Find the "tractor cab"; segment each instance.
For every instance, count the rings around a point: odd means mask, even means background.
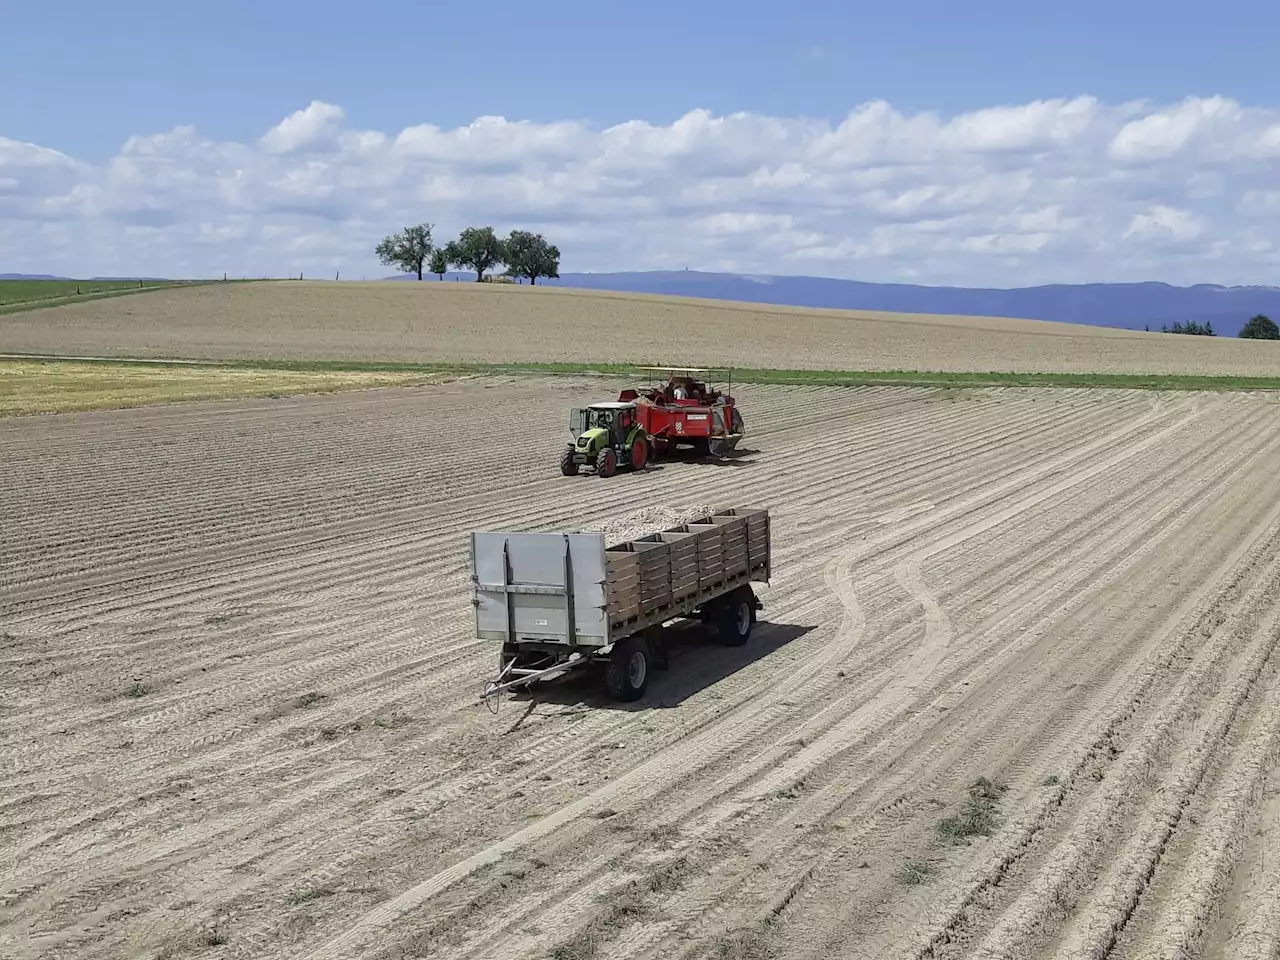
[[[577,441],[582,435],[591,431],[601,430],[606,432],[611,445],[624,444],[627,434],[636,421],[636,404],[627,402],[602,402],[572,411],[570,431]]]

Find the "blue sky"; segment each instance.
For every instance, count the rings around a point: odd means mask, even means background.
[[[1280,89],[1273,69],[1280,5],[1236,2],[899,3],[587,3],[452,5],[229,0],[213,4],[146,2],[3,3],[6,56],[0,63],[0,270],[281,274],[299,270],[380,273],[370,251],[381,234],[409,222],[432,221],[439,237],[473,223],[543,230],[560,245],[566,270],[648,269],[675,266],[967,285],[1147,279],[1236,283],[1273,282],[1280,267]]]
[[[96,2],[6,3],[4,13],[6,58],[0,62],[0,132],[92,159],[108,158],[132,133],[160,132],[190,122],[217,139],[249,140],[313,98],[343,105],[353,125],[389,131],[423,120],[450,127],[484,114],[546,121],[570,118],[606,124],[638,118],[667,123],[698,106],[720,114],[742,110],[837,120],[857,103],[882,97],[901,109],[958,112],[995,104],[1090,93],[1108,102],[1222,94],[1251,105],[1276,98],[1275,43],[1280,36],[1280,4],[1179,2],[930,2],[858,3],[829,0],[608,3],[569,0],[547,3],[433,4],[223,0],[216,3]]]

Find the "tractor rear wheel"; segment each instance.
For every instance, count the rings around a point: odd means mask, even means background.
[[[617,459],[614,451],[611,447],[606,447],[599,452],[596,459],[596,466],[597,474],[602,477],[608,477],[613,476],[616,471],[617,465]]]
[[[649,645],[643,635],[632,635],[618,642],[612,650],[605,671],[605,685],[609,696],[616,701],[632,702],[643,696],[648,684],[651,661]]]
[[[649,458],[649,446],[645,436],[637,436],[631,447],[630,454],[630,464],[633,470],[638,471],[644,470]]]
[[[579,467],[574,455],[574,450],[570,447],[563,452],[560,461],[560,467],[561,471],[564,476],[573,476],[579,474]]]

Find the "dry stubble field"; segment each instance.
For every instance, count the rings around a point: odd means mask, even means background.
[[[0,635],[4,690],[0,954],[13,957],[572,958],[1275,957],[1280,946],[1280,785],[1273,768],[1280,725],[1280,407],[1273,395],[1051,390],[741,388],[751,452],[731,465],[668,464],[639,476],[561,478],[553,465],[569,404],[613,392],[610,382],[484,379],[404,390],[1,420]],[[508,700],[495,718],[475,701],[495,652],[470,636],[465,534],[475,528],[559,529],[616,522],[651,505],[769,505],[775,519],[775,574],[757,632],[741,651],[689,637],[642,703],[620,708],[582,681],[550,684],[537,700]]]
[[[822,310],[565,289],[456,282],[271,282],[204,285],[0,316],[0,353],[274,360],[687,363],[795,369],[1247,376],[1280,377],[1280,343],[1163,335],[1043,321]]]

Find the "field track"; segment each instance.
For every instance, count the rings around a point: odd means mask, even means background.
[[[1111,328],[1025,320],[824,310],[569,289],[468,283],[406,282],[284,282],[216,283],[0,316],[0,353],[260,360],[400,362],[534,362],[731,364],[738,367],[805,370],[994,372],[1272,377],[1280,375],[1280,343],[1154,334]]]
[[[0,955],[11,957],[561,958],[1276,958],[1280,946],[1280,415],[1277,396],[1073,390],[743,387],[748,453],[729,465],[670,463],[639,476],[561,478],[554,465],[569,406],[615,390],[583,379],[514,378],[342,395],[192,405],[0,421],[0,662],[4,686],[0,796]],[[560,682],[491,716],[475,699],[497,656],[471,637],[465,535],[476,528],[562,529],[609,522],[651,505],[769,506],[774,517],[775,577],[750,644],[731,650],[691,635],[639,705],[612,705],[588,681]],[[990,780],[991,834],[949,844],[939,831],[980,777]]]

